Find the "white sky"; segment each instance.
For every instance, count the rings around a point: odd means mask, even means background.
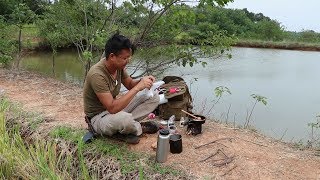
[[[241,9],[246,8],[250,11],[256,13],[260,12],[269,17],[276,20],[286,27],[287,30],[294,31],[300,31],[304,29],[320,32],[320,0],[306,0],[302,1],[294,0],[234,0],[234,2],[227,5],[226,8],[234,8]]]

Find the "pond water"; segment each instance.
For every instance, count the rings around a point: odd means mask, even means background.
[[[183,77],[189,85],[194,99],[195,108],[198,112],[205,108],[204,114],[208,114],[208,110],[212,107],[213,101],[217,100],[214,93],[214,89],[219,86],[224,86],[229,88],[232,94],[223,94],[219,101],[208,115],[225,122],[233,123],[235,121],[237,125],[243,125],[247,115],[247,111],[251,110],[254,103],[251,93],[263,96],[267,98],[267,105],[258,102],[255,108],[254,108],[250,123],[254,127],[265,134],[277,138],[282,138],[287,141],[291,141],[306,140],[310,138],[311,129],[307,124],[316,121],[316,115],[320,115],[320,85],[319,81],[320,73],[320,52],[294,51],[284,50],[249,48],[232,48],[232,59],[204,59],[209,63],[204,69],[200,64],[193,67],[176,67],[167,69],[164,73],[166,75],[178,75]],[[83,73],[82,63],[77,59],[77,52],[68,51],[57,54],[55,69],[56,73],[55,77],[59,79],[73,82],[82,85]],[[48,75],[52,75],[51,62],[52,57],[50,53],[37,53],[25,57],[22,62],[22,66],[27,69],[43,73]]]

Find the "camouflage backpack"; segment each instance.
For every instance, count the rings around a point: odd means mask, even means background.
[[[192,98],[191,96],[187,85],[183,78],[175,76],[167,76],[163,78],[164,84],[159,87],[160,91],[164,93],[165,98],[168,99],[168,102],[164,104],[159,105],[159,114],[160,118],[167,119],[169,119],[170,116],[175,115],[176,120],[180,120],[181,117],[187,117],[185,116],[187,115],[180,110],[191,111],[192,109]],[[176,91],[169,91],[173,89]]]

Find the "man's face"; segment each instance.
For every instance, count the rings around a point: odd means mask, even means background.
[[[131,58],[132,54],[132,53],[131,49],[123,49],[118,55],[112,54],[114,53],[110,54],[112,62],[113,62],[114,66],[118,69],[124,69],[126,65],[127,65]]]

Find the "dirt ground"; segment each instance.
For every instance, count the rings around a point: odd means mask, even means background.
[[[172,165],[200,179],[320,179],[320,157],[314,155],[312,150],[301,151],[291,147],[289,145],[264,136],[258,133],[234,128],[208,121],[203,125],[203,133],[197,136],[185,135],[185,129],[179,128],[180,133],[183,134],[183,152],[180,154],[170,154],[168,160],[165,164]],[[0,68],[0,94],[3,93],[13,101],[21,103],[22,107],[27,111],[38,112],[42,113],[46,120],[41,126],[41,130],[49,130],[55,126],[64,125],[69,125],[75,127],[87,128],[84,120],[82,96],[82,89],[77,86],[61,82],[52,78],[45,77],[34,73],[23,71],[18,72],[10,71]],[[131,150],[143,152],[155,155],[155,151],[151,148],[151,144],[156,142],[157,135],[144,135],[138,145],[130,146]],[[219,140],[214,143],[195,149],[198,146],[215,140]],[[215,155],[206,160],[204,160],[211,155]]]

